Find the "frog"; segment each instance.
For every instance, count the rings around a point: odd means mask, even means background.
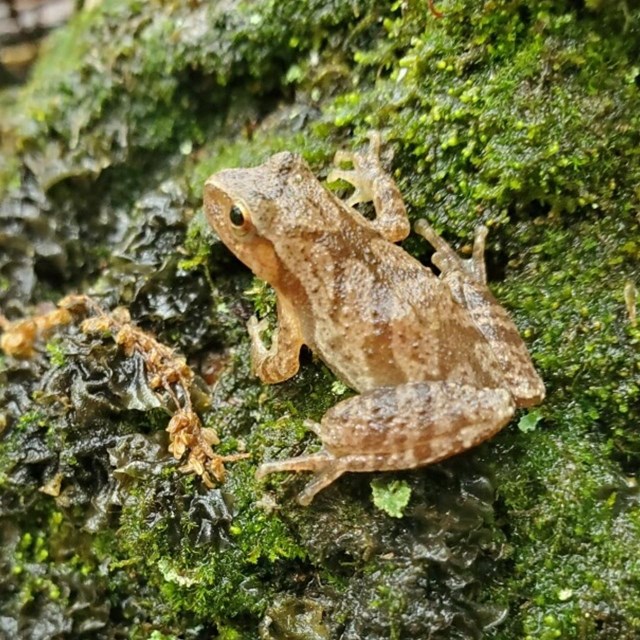
[[[347,472],[396,471],[421,467],[463,452],[494,436],[511,421],[517,409],[541,404],[546,388],[511,317],[489,290],[484,258],[487,227],[477,227],[470,258],[461,258],[425,218],[418,219],[413,229],[433,247],[432,267],[421,263],[397,244],[409,235],[411,228],[406,206],[394,178],[383,168],[380,133],[371,132],[368,146],[354,151],[338,150],[326,182],[344,181],[355,189],[345,201],[320,182],[300,154],[284,150],[255,167],[225,169],[211,175],[204,184],[203,207],[207,221],[234,255],[275,290],[277,322],[268,345],[263,338],[270,324],[252,315],[247,324],[253,372],[267,385],[291,379],[298,372],[303,344],[356,394],[333,405],[318,422],[304,422],[319,437],[323,447],[315,453],[261,463],[255,476],[259,479],[276,472],[312,472],[312,478],[297,497],[299,504],[308,505],[319,492]],[[362,203],[373,203],[373,216],[361,213]]]

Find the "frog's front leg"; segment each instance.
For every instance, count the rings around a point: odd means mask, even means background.
[[[431,260],[441,271],[440,279],[447,284],[455,301],[464,308],[473,322],[490,346],[499,364],[506,385],[513,395],[518,406],[523,407],[537,405],[544,399],[545,393],[544,383],[535,370],[526,346],[520,336],[517,328],[507,312],[494,297],[487,286],[484,256],[487,227],[481,226],[477,228],[471,259],[462,260],[456,253],[435,231],[426,220],[418,220],[415,226],[416,232],[423,236],[436,250]]]
[[[323,449],[316,454],[262,464],[257,473],[259,478],[274,472],[289,471],[315,471],[313,479],[298,496],[298,501],[304,505],[309,504],[317,492],[327,486],[343,473],[409,469],[433,463],[470,448],[489,438],[507,424],[513,415],[515,407],[511,394],[505,389],[479,389],[471,386],[444,382],[416,382],[394,387],[382,387],[341,402],[328,411],[314,429],[323,441]]]
[[[277,383],[288,379],[297,373],[299,366],[299,354],[303,339],[297,316],[288,300],[278,294],[277,301],[277,307],[278,325],[273,334],[270,347],[266,348],[262,340],[261,334],[267,328],[268,324],[265,320],[259,321],[256,316],[252,316],[249,321],[247,327],[251,342],[251,350],[252,370],[264,383]]]
[[[355,186],[355,191],[347,201],[348,206],[373,201],[376,214],[375,220],[369,222],[383,238],[391,242],[397,242],[407,237],[410,231],[410,225],[408,220],[405,206],[399,190],[392,177],[385,171],[380,162],[380,136],[378,132],[369,133],[370,143],[368,152],[355,152],[337,151],[333,162],[337,165],[347,162],[353,163],[353,170],[333,169],[326,178],[329,183],[341,179]]]

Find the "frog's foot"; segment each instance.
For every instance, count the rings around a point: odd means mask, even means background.
[[[343,180],[353,186],[355,190],[346,203],[351,206],[361,203],[373,202],[375,196],[373,185],[378,175],[386,175],[380,164],[380,136],[378,132],[370,132],[369,137],[370,143],[367,153],[357,153],[339,150],[335,153],[334,160],[336,167],[327,175],[327,182],[333,182]],[[347,163],[352,164],[354,168],[350,170],[341,169],[337,166]]]
[[[370,182],[362,179],[360,173],[356,170],[348,170],[335,168],[327,175],[327,182],[333,182],[342,180],[350,184],[354,187],[354,191],[350,197],[346,200],[346,204],[351,207],[361,203],[371,202],[373,199],[373,195]],[[336,165],[338,162],[336,154]]]
[[[256,478],[259,480],[272,473],[296,471],[315,471],[312,479],[298,495],[296,500],[303,506],[309,505],[317,493],[330,484],[349,469],[340,463],[340,459],[336,459],[326,450],[315,454],[278,461],[263,463],[256,472]]]
[[[254,316],[246,323],[251,342],[251,355],[252,369],[265,383],[277,383],[292,377],[299,369],[299,352],[302,341],[299,325],[296,316],[291,310],[288,302],[278,297],[277,311],[278,315],[278,326],[274,329],[269,349],[264,343],[262,335],[269,325],[266,319],[259,320]]]
[[[471,259],[461,259],[447,242],[441,238],[426,220],[420,218],[415,225],[415,231],[429,242],[436,251],[432,258],[433,263],[444,275],[453,271],[462,271],[483,285],[487,283],[484,256],[486,236],[489,230],[484,225],[480,225],[476,229]]]
[[[261,336],[268,329],[269,325],[268,321],[265,317],[260,321],[255,315],[251,317],[247,323],[247,331],[250,337],[252,347],[262,355],[266,354],[268,350],[265,346]]]
[[[380,161],[380,151],[381,141],[379,132],[370,132],[369,137],[370,143],[367,151],[354,153],[338,150],[334,158],[334,164],[339,165],[350,162],[353,166],[352,170],[337,168],[333,169],[327,177],[328,183],[343,179],[356,189],[345,203],[352,207],[360,203],[373,202],[377,218],[369,223],[388,241],[395,242],[406,238],[410,230],[405,207],[399,191],[394,181],[383,168]]]
[[[247,331],[249,335],[251,343],[251,352],[252,370],[254,374],[259,374],[260,370],[271,354],[271,349],[267,348],[262,338],[262,334],[269,328],[269,321],[265,318],[258,320],[257,316],[252,316],[247,323]]]

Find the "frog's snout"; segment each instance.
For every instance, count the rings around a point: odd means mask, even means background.
[[[224,202],[227,198],[223,190],[221,190],[215,182],[210,178],[205,183],[204,188],[203,205],[205,216],[210,226],[217,230],[218,222],[224,214],[225,207]]]

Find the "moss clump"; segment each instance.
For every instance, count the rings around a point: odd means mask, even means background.
[[[638,104],[637,69],[633,64],[637,43],[624,30],[630,28],[621,12],[591,15],[557,2],[538,2],[534,8],[522,2],[497,2],[476,11],[459,2],[451,2],[443,20],[424,23],[423,9],[416,3],[395,18],[384,21],[387,36],[375,49],[359,52],[355,60],[384,76],[371,88],[365,86],[339,96],[330,107],[334,125],[344,127],[387,127],[402,150],[402,164],[408,182],[415,182],[417,174],[428,174],[418,189],[409,190],[410,202],[449,224],[460,225],[467,216],[498,222],[507,216],[539,214],[548,212],[633,211],[637,204],[638,175],[633,150],[636,143],[637,117],[619,106]]]
[[[326,47],[335,28],[343,30],[360,15],[372,13],[372,3],[308,2],[304,18],[299,15],[297,3],[265,1],[239,4],[232,9],[207,2],[195,6],[179,2],[155,6],[152,14],[142,3],[111,0],[90,11],[80,12],[65,29],[54,35],[47,52],[22,97],[16,145],[45,188],[71,176],[96,175],[111,165],[129,161],[140,152],[180,152],[189,155],[190,149],[203,143],[212,128],[220,130],[232,98],[254,112],[259,100],[283,93],[283,77],[291,64],[311,50]]]
[[[120,538],[114,548],[122,558],[138,558],[137,569],[158,589],[169,605],[183,616],[191,614],[198,620],[221,623],[260,613],[278,590],[278,583],[286,583],[296,560],[304,558],[305,552],[278,517],[267,513],[238,496],[233,490],[236,483],[250,483],[251,469],[243,471],[239,463],[231,481],[224,491],[214,490],[204,493],[196,487],[186,491],[170,477],[150,488],[144,486],[132,490],[122,513]],[[144,556],[140,556],[140,549],[145,549]],[[153,521],[153,527],[144,525]]]

